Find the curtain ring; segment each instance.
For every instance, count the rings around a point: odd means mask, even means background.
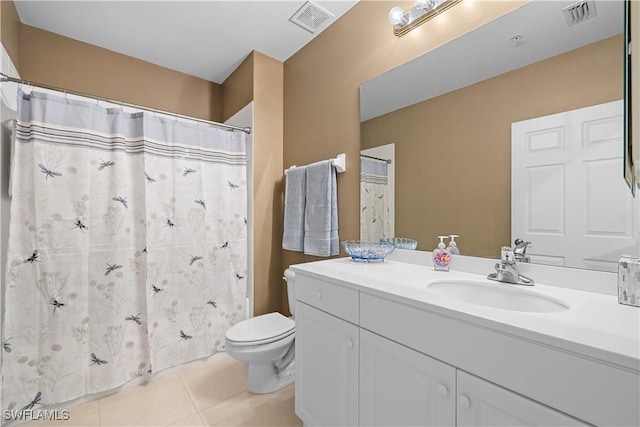
[[[24,84],[26,90],[30,95],[34,88],[34,86],[29,81],[25,81]]]

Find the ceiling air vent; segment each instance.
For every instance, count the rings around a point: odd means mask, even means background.
[[[310,1],[307,1],[289,20],[306,30],[312,33],[315,33],[316,29],[328,19],[334,16]]]
[[[594,0],[583,0],[566,7],[562,10],[565,20],[568,26],[572,26],[573,25],[584,21],[597,15],[595,4]]]

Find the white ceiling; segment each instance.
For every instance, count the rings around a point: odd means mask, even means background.
[[[317,1],[313,2],[334,16],[317,28],[313,34],[288,20],[303,5],[306,0],[250,1],[241,0],[213,1],[57,1],[53,0],[41,1],[24,0],[15,2],[21,21],[25,24],[98,46],[217,83],[222,83],[249,54],[253,49],[283,62],[294,54],[356,4],[357,0]]]
[[[539,0],[532,2],[437,49],[371,80],[361,85],[361,120],[364,121],[516,69],[623,32],[624,14],[623,1],[595,0],[597,16],[571,26],[566,25],[561,9],[573,3],[577,0],[549,1]],[[523,35],[522,40],[516,44],[510,38],[517,34]]]

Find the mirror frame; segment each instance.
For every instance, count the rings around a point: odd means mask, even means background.
[[[624,27],[623,36],[624,44],[623,49],[624,55],[624,76],[623,80],[624,88],[624,155],[623,176],[633,195],[635,198],[636,192],[636,181],[633,152],[633,148],[632,91],[632,62],[631,39],[631,14],[630,10],[631,4],[631,0],[625,0],[624,9]]]

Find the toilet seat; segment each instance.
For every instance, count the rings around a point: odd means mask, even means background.
[[[231,345],[235,347],[248,347],[253,346],[264,345],[279,341],[284,339],[295,334],[295,330],[291,330],[291,331],[285,334],[280,335],[276,337],[273,337],[261,340],[251,341],[234,341],[226,337],[226,341],[227,347]]]
[[[228,329],[225,335],[226,341],[238,346],[245,346],[265,344],[285,338],[295,332],[295,322],[279,313],[275,312],[244,320]]]

